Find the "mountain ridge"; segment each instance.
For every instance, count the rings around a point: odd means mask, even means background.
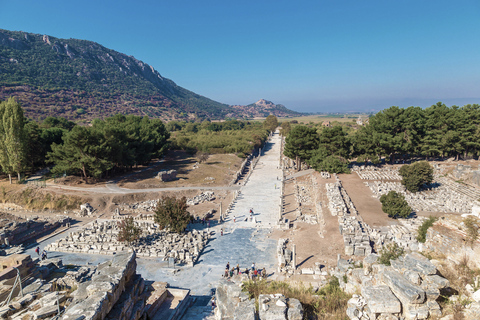
[[[240,107],[235,107],[212,100],[179,86],[173,81],[164,77],[150,65],[133,57],[105,47],[93,41],[73,39],[61,39],[46,35],[0,29],[0,99],[4,100],[10,96],[16,96],[21,103],[27,116],[34,119],[42,119],[48,116],[60,116],[77,121],[88,121],[94,118],[101,118],[118,113],[142,115],[161,118],[165,120],[177,119],[192,120],[197,118],[206,119],[220,119],[230,117],[247,117],[251,113]]]

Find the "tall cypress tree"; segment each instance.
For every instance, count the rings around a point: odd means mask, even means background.
[[[24,118],[23,111],[19,103],[12,97],[2,104],[0,114],[2,116],[1,139],[2,141],[0,146],[2,149],[0,160],[3,171],[9,175],[10,182],[11,184],[11,176],[15,171],[18,175],[18,179],[20,182],[20,172],[25,168],[26,152],[26,136],[24,130],[25,119]]]

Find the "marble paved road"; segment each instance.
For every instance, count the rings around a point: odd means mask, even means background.
[[[277,132],[265,146],[260,159],[245,185],[241,188],[239,196],[234,204],[231,212],[223,223],[211,227],[215,234],[206,247],[194,267],[168,268],[166,262],[156,259],[137,258],[137,273],[141,274],[146,280],[165,281],[173,287],[187,288],[191,290],[191,294],[204,297],[208,296],[224,272],[227,261],[233,267],[238,263],[241,268],[250,267],[253,262],[260,268],[265,267],[270,275],[276,266],[276,241],[267,237],[277,222],[281,195],[280,180],[282,173],[279,168],[280,150],[280,138]],[[62,257],[65,264],[96,264],[111,259],[111,256],[49,252],[50,257]],[[208,310],[200,312],[193,318],[194,311],[189,310],[183,319],[202,319],[207,318]],[[47,244],[67,235],[64,233],[40,243],[41,249]],[[249,208],[254,210],[253,219],[250,219]],[[34,255],[33,248],[29,248],[28,253]],[[202,225],[194,225],[195,228],[202,228]],[[199,304],[199,310],[205,309]],[[222,236],[220,230],[224,231]]]

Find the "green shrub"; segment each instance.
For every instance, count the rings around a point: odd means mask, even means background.
[[[394,191],[390,191],[387,195],[383,195],[380,197],[380,201],[382,204],[382,208],[383,212],[387,213],[390,217],[394,218],[398,216],[401,217],[408,217],[412,211],[411,207],[408,204],[403,195],[400,194]]]
[[[402,177],[402,183],[408,191],[413,192],[417,192],[422,185],[431,183],[433,180],[433,169],[429,163],[425,161],[421,161],[410,165],[405,165],[400,168],[399,173]]]
[[[404,254],[404,250],[395,243],[390,243],[383,247],[380,252],[379,263],[382,264],[389,266],[391,265],[390,261],[398,258]]]
[[[419,227],[417,236],[416,240],[422,243],[425,243],[426,239],[426,235],[428,228],[432,226],[437,219],[438,218],[433,217],[429,217],[428,219],[424,221],[420,227]]]

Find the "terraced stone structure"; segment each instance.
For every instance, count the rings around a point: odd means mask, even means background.
[[[117,220],[108,220],[100,221],[96,220],[92,224],[77,232],[72,232],[65,238],[52,243],[46,247],[46,250],[51,251],[112,255],[119,252],[131,252],[135,250],[136,254],[140,257],[162,258],[167,261],[170,258],[174,258],[176,263],[186,264],[192,266],[197,260],[200,254],[210,238],[210,234],[206,231],[200,231],[194,230],[187,233],[178,234],[159,229],[158,225],[152,221],[148,220],[134,220],[135,225],[141,228],[142,234],[140,239],[130,244],[118,241],[119,226]]]

